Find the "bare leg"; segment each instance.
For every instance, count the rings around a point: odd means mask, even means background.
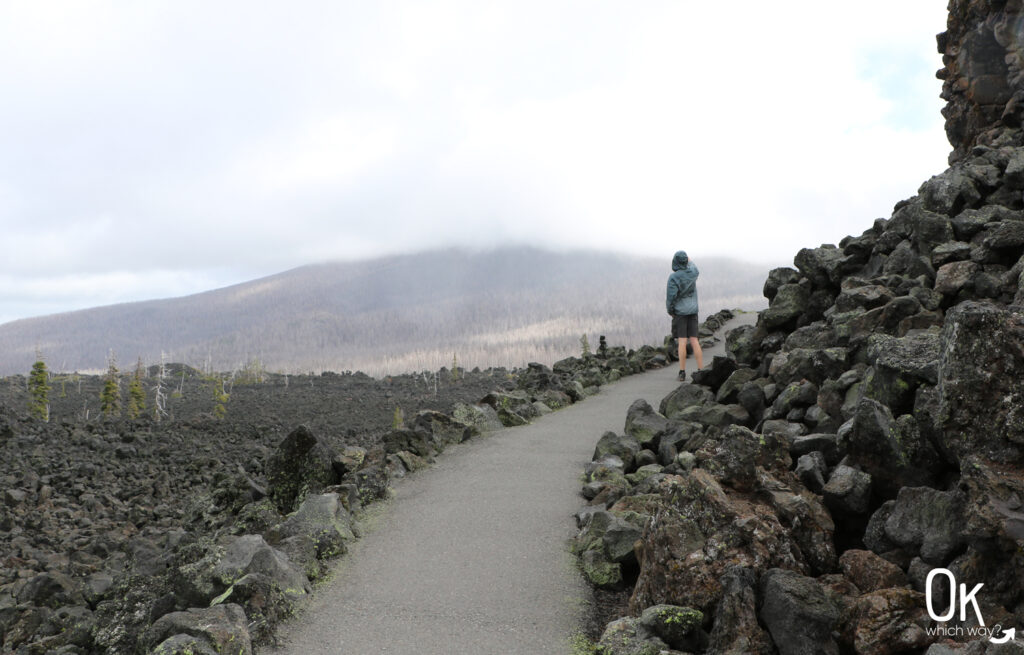
[[[685,370],[685,367],[687,355],[687,339],[683,338],[677,338],[678,347],[678,351],[679,361],[680,370]]]
[[[703,369],[703,356],[698,337],[689,337],[689,341],[695,356],[697,366],[697,370]]]

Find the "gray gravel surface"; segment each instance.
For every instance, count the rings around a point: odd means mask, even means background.
[[[536,655],[569,653],[569,637],[580,628],[590,595],[566,547],[575,530],[571,515],[582,506],[579,476],[601,435],[609,429],[621,433],[629,404],[642,397],[655,407],[676,385],[677,366],[669,368],[629,377],[602,389],[598,395],[520,427],[504,429],[446,451],[434,466],[397,483],[394,499],[374,527],[339,562],[331,580],[319,588],[308,606],[281,629],[280,647],[263,652],[300,655],[366,655],[380,653],[395,655]],[[725,329],[756,319],[756,314],[742,314]],[[705,351],[705,364],[723,349],[721,344]]]

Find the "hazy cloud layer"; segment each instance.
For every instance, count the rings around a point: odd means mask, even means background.
[[[738,3],[561,1],[484,3],[467,1],[361,2],[68,2],[0,4],[0,244],[0,320],[123,300],[183,294],[319,260],[361,257],[447,245],[483,247],[512,242],[567,248],[592,247],[668,256],[676,249],[785,263],[799,249],[862,231],[944,166],[948,148],[942,129],[934,35],[944,29],[945,9],[933,0],[835,5],[821,2]]]

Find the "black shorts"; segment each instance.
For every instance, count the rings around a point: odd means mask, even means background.
[[[697,314],[688,314],[686,315],[676,315],[672,317],[671,334],[673,338],[679,338],[698,337],[698,325]]]

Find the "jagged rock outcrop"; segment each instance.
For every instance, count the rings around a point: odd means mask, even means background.
[[[973,146],[1000,138],[1005,132],[1002,128],[1019,128],[1024,120],[1024,29],[1022,25],[1024,6],[1019,0],[1003,0],[996,2],[984,2],[977,0],[953,0],[949,5],[947,31],[939,36],[938,48],[943,57],[943,67],[936,75],[943,80],[942,97],[948,102],[942,113],[946,120],[946,132],[953,149],[950,159],[952,163],[966,157]]]
[[[987,625],[1024,626],[1024,412],[1024,64],[1024,1],[952,0],[948,32],[940,36],[948,133],[953,147],[950,169],[922,183],[917,195],[897,204],[890,219],[878,219],[863,234],[796,253],[794,267],[771,270],[763,290],[770,303],[756,323],[725,336],[731,361],[719,361],[666,395],[660,404],[658,464],[641,483],[626,477],[613,497],[591,496],[590,502],[610,512],[638,512],[645,518],[629,610],[637,615],[657,603],[689,604],[703,613],[709,653],[993,653],[1004,647],[981,641],[975,615],[944,621],[930,614],[924,600],[930,574],[942,568],[968,589],[981,583],[976,603]],[[960,591],[944,575],[932,578],[937,597]],[[744,409],[725,419],[727,402]]]

